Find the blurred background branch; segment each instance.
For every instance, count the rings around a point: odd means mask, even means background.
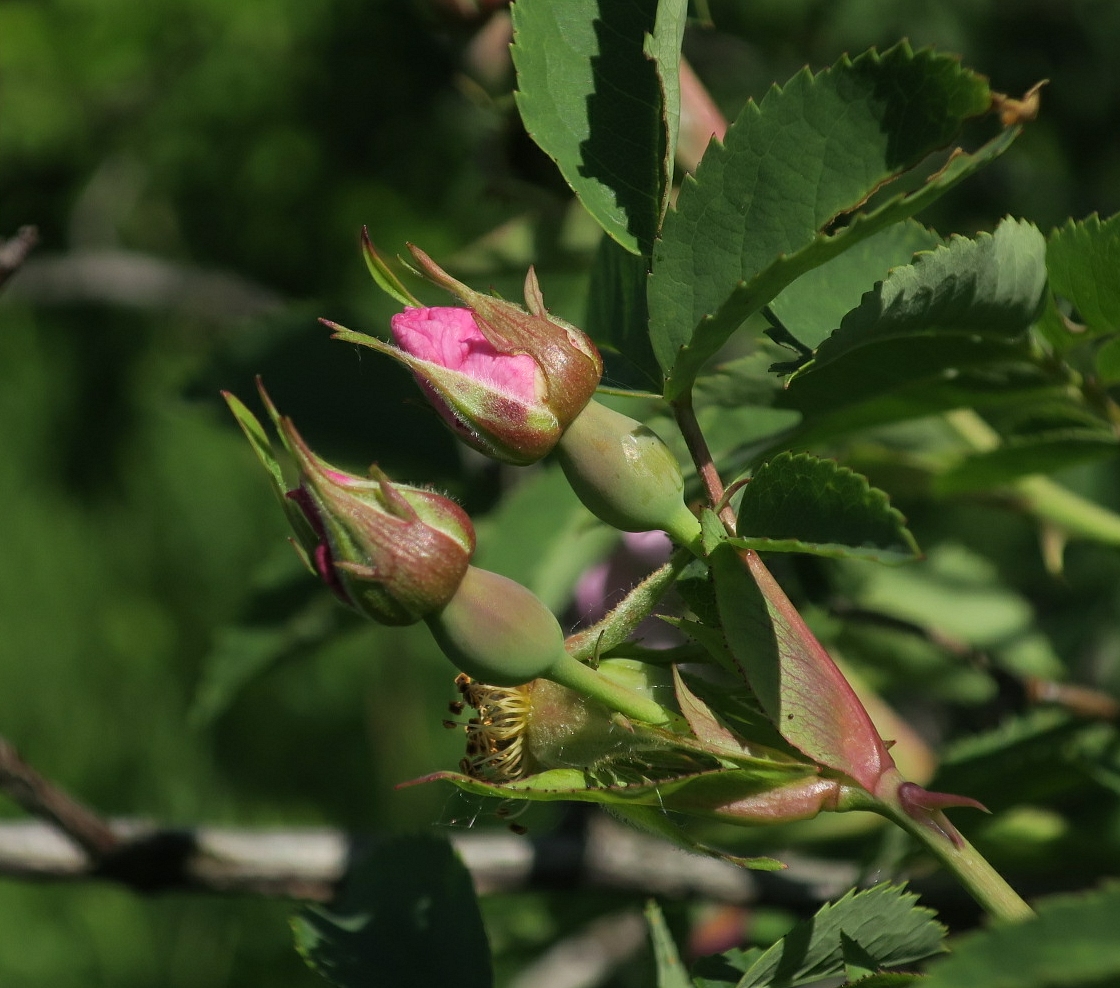
[[[0,240],[0,287],[1,289],[24,263],[26,258],[38,241],[39,237],[37,227],[27,225],[20,227],[15,236],[5,240]]]

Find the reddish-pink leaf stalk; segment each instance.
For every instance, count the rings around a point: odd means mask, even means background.
[[[1033,911],[948,820],[943,811],[952,806],[984,807],[970,798],[931,792],[903,779],[859,698],[756,553],[745,549],[739,555],[766,602],[778,647],[780,694],[779,711],[767,710],[785,739],[819,763],[852,779],[867,795],[836,780],[816,779],[789,794],[776,789],[771,798],[787,812],[796,810],[802,801],[807,809],[864,808],[888,816],[922,842],[956,875],[963,885],[991,914],[1014,921],[1031,917]],[[677,419],[713,506],[722,503],[723,486],[688,398],[673,403]],[[746,818],[771,810],[771,806],[741,806]],[[727,508],[719,515],[733,532],[734,517]]]

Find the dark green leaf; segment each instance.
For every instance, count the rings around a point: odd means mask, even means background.
[[[650,899],[645,908],[645,915],[650,931],[657,971],[657,988],[692,988],[692,983],[681,961],[678,950],[666,925],[663,914],[655,901]]]
[[[1120,885],[1113,884],[1092,893],[1062,896],[1038,903],[1038,917],[1024,922],[1001,925],[956,940],[951,955],[935,964],[923,984],[930,988],[1104,988],[1120,983]]]
[[[458,988],[488,988],[492,983],[490,954],[469,872],[445,840],[420,836],[386,839],[350,868],[339,896],[330,905],[305,907],[292,919],[298,949],[310,966],[338,988],[367,988],[409,985],[454,985]]]
[[[857,950],[862,959],[878,968],[893,967],[916,962],[944,950],[943,941],[946,931],[935,919],[932,911],[916,905],[917,896],[898,886],[884,884],[865,891],[852,891],[835,903],[825,905],[811,919],[800,922],[785,936],[766,951],[729,951],[722,956],[723,961],[742,974],[738,981],[696,979],[697,988],[721,988],[733,984],[737,988],[793,988],[844,974],[847,957]],[[972,988],[988,987],[985,981],[976,981]]]
[[[884,278],[892,267],[909,263],[916,252],[933,249],[941,242],[937,234],[912,220],[887,227],[828,262],[804,274],[785,289],[771,302],[769,308],[775,318],[804,345],[813,350],[838,326],[846,313],[859,305],[863,294]]]
[[[910,216],[1007,147],[1016,130],[1005,131],[973,155],[959,154],[913,193],[899,195],[835,230],[837,218],[861,207],[873,192],[955,137],[965,119],[987,112],[991,98],[984,79],[961,68],[955,59],[900,45],[885,53],[870,52],[815,76],[804,70],[781,89],[773,88],[758,106],[750,102],[727,133],[725,146],[712,145],[693,178],[686,179],[676,209],[667,215],[655,255],[650,287],[651,335],[670,399],[685,391],[706,359],[715,353],[746,317],[766,304],[795,279],[885,227]]]
[[[1050,280],[1050,290],[1056,296],[1069,302],[1074,308],[1073,318],[1093,335],[1120,331],[1120,213],[1102,222],[1096,214],[1080,222],[1069,221],[1065,226],[1052,232],[1047,245],[1046,262]]]
[[[649,322],[646,295],[648,264],[646,258],[627,252],[609,237],[603,237],[600,243],[590,281],[587,318],[584,328],[603,352],[605,362],[604,385],[628,387],[646,391],[660,389],[660,372],[649,341]]]
[[[527,131],[557,165],[586,208],[610,236],[630,252],[649,255],[660,220],[667,181],[667,164],[670,145],[664,102],[666,96],[680,105],[674,84],[685,5],[675,0],[658,5],[657,0],[617,3],[610,0],[523,0],[513,6],[514,37],[513,56],[518,78],[517,103]]]
[[[783,453],[761,466],[744,489],[738,512],[737,536],[731,543],[756,550],[805,552],[828,556],[856,556],[894,562],[915,558],[920,553],[901,513],[890,506],[887,494],[870,486],[865,478],[831,460],[819,459],[808,454]]]

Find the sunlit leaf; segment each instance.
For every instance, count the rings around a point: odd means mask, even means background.
[[[838,326],[846,313],[859,305],[863,293],[870,290],[894,267],[910,263],[914,253],[933,248],[941,242],[937,234],[913,220],[889,226],[824,264],[807,272],[782,291],[768,306],[773,316],[805,346],[813,350]]]
[[[1038,312],[1046,282],[1045,239],[1032,224],[1005,218],[992,234],[980,233],[974,240],[955,236],[947,244],[918,255],[911,264],[897,268],[853,310],[845,316],[838,329],[818,346],[811,363],[797,373],[805,375],[852,351],[892,339],[948,335],[977,336],[1008,340],[1023,336]],[[873,350],[864,359],[874,359]]]
[[[870,792],[884,771],[893,764],[864,707],[844,677],[758,557],[751,550],[738,550],[726,542],[709,555],[726,642],[737,663],[742,667],[758,701],[783,738],[814,761],[845,773]]]
[[[917,905],[917,896],[898,886],[885,884],[863,891],[852,891],[836,902],[824,905],[811,919],[802,921],[766,951],[728,951],[710,965],[718,964],[728,972],[717,977],[698,977],[694,983],[700,988],[793,988],[844,975],[853,955],[858,953],[863,962],[882,969],[914,963],[944,950],[945,928],[935,920],[933,911]],[[974,986],[989,984],[981,979]]]
[[[773,88],[758,106],[750,102],[729,130],[723,146],[712,145],[694,176],[686,179],[675,211],[668,213],[656,251],[650,287],[651,339],[666,380],[666,397],[676,397],[688,387],[703,363],[714,354],[747,316],[761,308],[798,277],[891,224],[907,218],[1005,149],[1016,133],[1008,129],[972,155],[958,154],[917,189],[855,215],[847,225],[836,230],[837,218],[861,207],[872,193],[936,149],[952,142],[966,119],[987,112],[991,97],[985,81],[948,57],[900,45],[882,54],[873,51],[814,76],[805,70],[782,88]]]
[[[660,220],[672,156],[666,113],[679,113],[677,70],[686,4],[680,0],[642,0],[620,4],[607,0],[522,0],[513,6],[514,37],[513,56],[518,78],[517,104],[527,131],[554,161],[583,204],[610,236],[631,253],[649,255]]]

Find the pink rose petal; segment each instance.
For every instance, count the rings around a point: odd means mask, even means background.
[[[465,374],[484,386],[527,404],[538,402],[544,390],[544,379],[537,362],[528,354],[504,354],[495,349],[478,328],[472,310],[456,307],[435,307],[431,308],[408,308],[392,317],[390,326],[399,348],[417,358]]]

